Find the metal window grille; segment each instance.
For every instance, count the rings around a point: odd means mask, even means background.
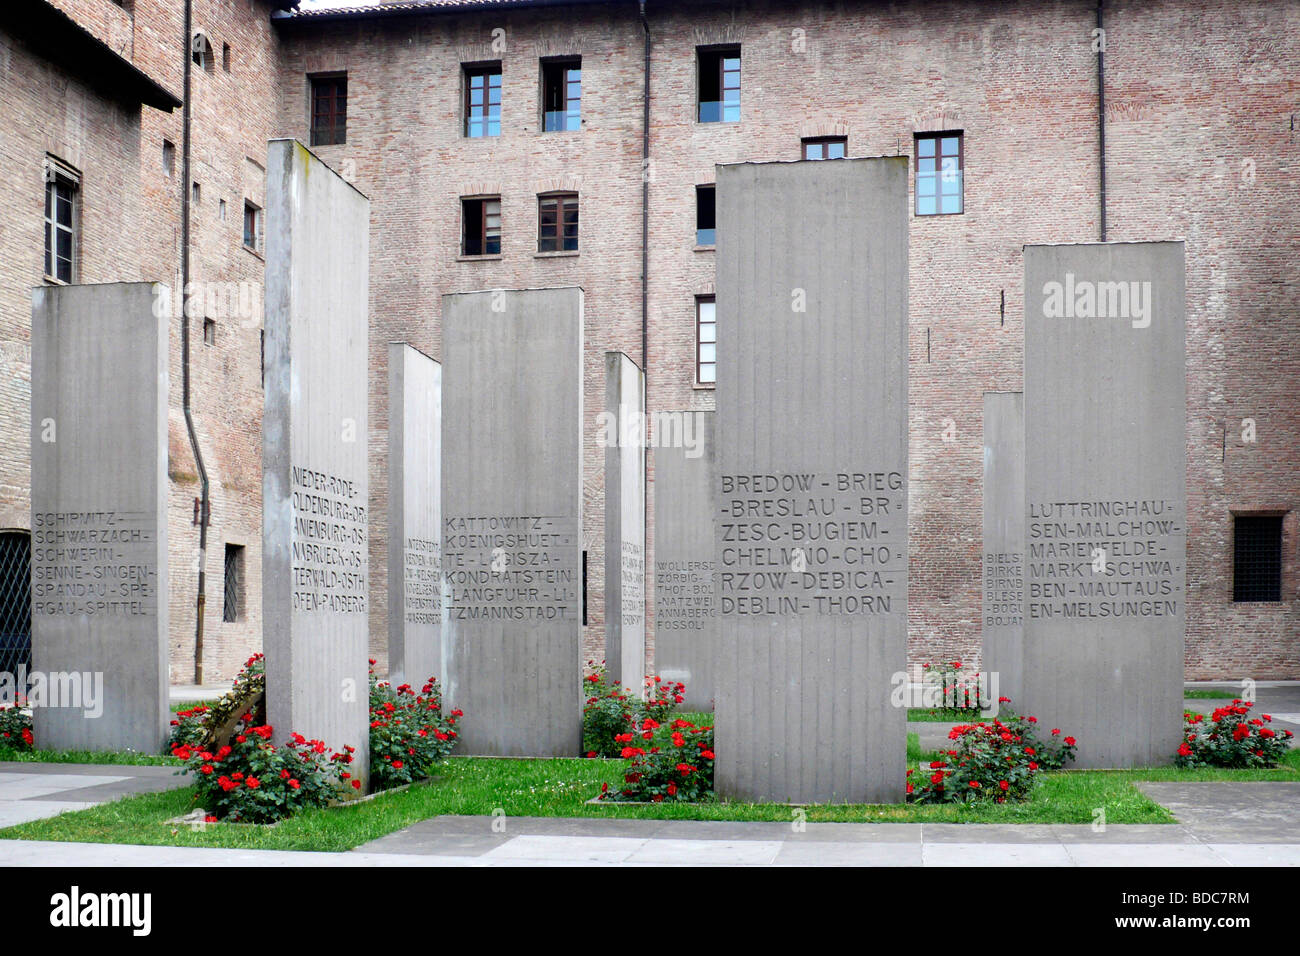
[[[0,532],[0,670],[14,675],[20,667],[31,668],[31,606],[30,535],[25,532]]]
[[[244,547],[227,544],[225,548],[224,579],[223,622],[237,622],[240,618],[240,610],[242,603],[242,571]]]
[[[1234,602],[1281,601],[1282,515],[1239,515],[1234,517]]]

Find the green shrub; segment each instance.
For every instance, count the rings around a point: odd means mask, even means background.
[[[699,726],[680,717],[669,724],[661,724],[652,717],[645,717],[636,727],[617,736],[621,757],[630,761],[622,786],[612,788],[603,783],[600,799],[615,802],[696,802],[714,797],[714,735],[712,726]]]
[[[34,745],[31,714],[16,705],[0,706],[0,749],[10,749],[16,751],[28,751],[33,749]]]
[[[457,722],[464,715],[459,709],[443,715],[440,689],[436,678],[431,678],[417,695],[408,683],[394,689],[389,682],[376,680],[372,659],[370,675],[370,726],[369,739],[371,770],[371,788],[376,791],[404,785],[428,776],[432,765],[452,752],[458,737]]]
[[[1268,727],[1273,718],[1265,713],[1252,719],[1249,715],[1253,703],[1233,699],[1231,704],[1215,709],[1208,719],[1204,715],[1184,712],[1184,735],[1174,759],[1176,766],[1185,768],[1208,767],[1233,768],[1274,768],[1288,750],[1292,731],[1275,731]]]
[[[587,661],[590,672],[583,681],[586,695],[583,713],[583,730],[582,751],[588,757],[618,757],[623,747],[614,739],[619,735],[639,727],[647,716],[660,725],[669,719],[677,706],[683,701],[684,683],[664,682],[658,675],[646,678],[645,700],[631,692],[618,681],[608,682],[604,662],[598,665],[593,661]]]

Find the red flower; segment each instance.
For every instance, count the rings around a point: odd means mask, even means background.
[[[357,779],[353,779],[352,784],[353,788],[359,790],[361,787],[361,781]]]
[[[1068,736],[1064,738],[1064,742],[1067,746],[1071,746],[1071,747],[1076,745],[1076,740],[1073,736]]]
[[[300,788],[300,782],[296,779],[291,779],[287,782],[289,787],[296,790]]]
[[[1185,757],[1192,755],[1193,752],[1186,742],[1180,744],[1178,750],[1178,754]]]
[[[256,789],[260,786],[260,782],[257,777],[249,776],[246,782],[248,787],[252,789]]]
[[[998,786],[1003,791],[1007,791],[1009,788],[1009,783],[1005,780],[1000,780]]]
[[[981,786],[980,781],[976,780],[969,781],[969,786],[975,789],[979,789]]]

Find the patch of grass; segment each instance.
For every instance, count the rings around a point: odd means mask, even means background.
[[[1240,693],[1224,690],[1211,688],[1201,689],[1184,689],[1184,699],[1222,699],[1231,700],[1240,697]]]
[[[36,763],[58,763],[103,765],[107,764],[141,766],[180,766],[179,762],[172,757],[160,754],[148,754],[134,751],[114,752],[79,751],[70,750],[60,751],[41,750],[21,751],[0,747],[0,761],[10,761]]]
[[[968,711],[951,708],[909,708],[907,714],[907,721],[920,722],[970,723],[982,720],[979,714]]]
[[[206,699],[204,700],[178,701],[170,704],[170,710],[173,714],[183,710],[189,710],[200,705],[211,706],[217,701],[214,699]]]
[[[624,766],[621,761],[574,759],[504,759],[453,757],[440,764],[434,782],[344,808],[306,811],[272,828],[214,825],[199,828],[165,822],[193,810],[194,789],[134,796],[104,805],[0,830],[0,838],[89,842],[130,842],[134,844],[343,851],[425,819],[442,815],[490,815],[499,809],[508,816],[531,817],[730,820],[790,822],[793,808],[780,804],[758,804],[721,801],[701,805],[667,804],[648,806],[587,804],[605,782],[618,783]],[[937,805],[830,805],[805,807],[807,820],[818,822],[912,822],[1071,824],[1092,823],[1094,808],[1105,807],[1107,823],[1173,823],[1171,814],[1137,790],[1133,783],[1145,780],[1198,781],[1300,780],[1300,751],[1292,751],[1279,768],[1269,771],[1221,770],[1186,771],[1168,767],[1121,771],[1065,771],[1046,774],[1030,803],[1021,804]],[[913,733],[908,740],[909,764],[927,758]]]

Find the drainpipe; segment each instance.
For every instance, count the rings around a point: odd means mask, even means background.
[[[182,154],[181,272],[181,314],[180,319],[183,409],[188,435],[201,483],[201,495],[199,517],[200,539],[199,543],[194,664],[194,681],[201,686],[204,682],[204,627],[207,530],[209,518],[209,480],[198,439],[191,408],[189,301],[190,270],[191,168],[191,102],[192,80],[192,0],[185,0],[184,68]]]
[[[1105,127],[1105,90],[1104,57],[1105,37],[1103,19],[1104,0],[1097,0],[1096,10],[1097,44],[1098,129],[1099,143],[1099,167],[1100,241],[1105,242],[1107,238],[1106,201],[1106,150]]]

